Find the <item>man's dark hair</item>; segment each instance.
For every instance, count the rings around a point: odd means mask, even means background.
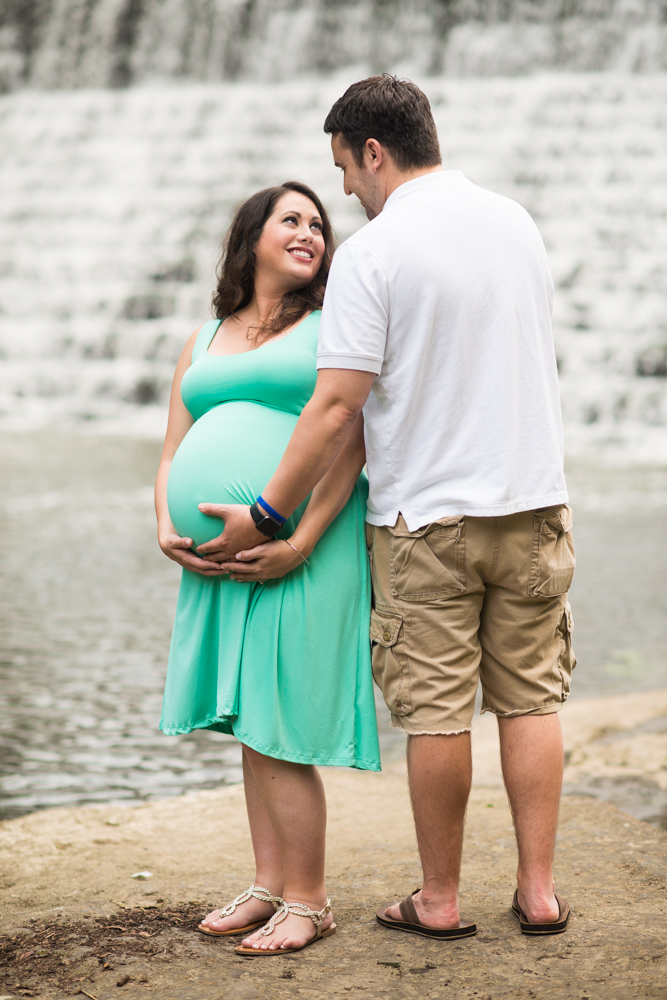
[[[344,144],[351,150],[358,165],[363,164],[363,151],[367,140],[373,138],[386,147],[399,169],[404,170],[435,166],[442,163],[437,133],[429,102],[425,94],[412,82],[385,73],[358,82],[350,86],[343,96],[333,105],[324,124],[324,132],[340,136]]]

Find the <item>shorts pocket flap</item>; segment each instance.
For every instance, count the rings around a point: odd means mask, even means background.
[[[546,508],[538,509],[534,512],[541,518],[554,530],[559,531],[568,532],[572,529],[573,519],[572,509],[566,504],[553,508]]]
[[[574,629],[574,622],[571,607],[569,602],[566,602],[564,608],[561,623],[562,632],[572,633]]]
[[[370,634],[370,640],[386,647],[390,647],[396,643],[400,629],[402,625],[402,618],[400,615],[380,616],[376,611],[371,611]]]

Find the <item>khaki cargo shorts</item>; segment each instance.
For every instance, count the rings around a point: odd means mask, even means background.
[[[571,640],[573,622],[567,597],[575,566],[571,511],[567,504],[500,517],[446,517],[411,533],[400,515],[394,527],[366,525],[371,560],[374,604],[370,630],[374,679],[382,691],[394,725],[411,734],[451,734],[470,730],[478,681],[482,687],[482,710],[506,717],[557,712],[569,694],[571,673],[576,663]]]

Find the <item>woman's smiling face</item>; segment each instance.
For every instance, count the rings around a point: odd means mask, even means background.
[[[322,220],[313,202],[300,192],[289,192],[280,197],[266,223],[255,249],[256,269],[256,279],[267,278],[278,279],[279,284],[284,287],[284,292],[295,290],[309,284],[318,273],[325,251]]]

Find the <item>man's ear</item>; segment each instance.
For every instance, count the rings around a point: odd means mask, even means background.
[[[370,170],[376,172],[382,165],[386,157],[385,152],[380,142],[373,138],[369,138],[365,144],[364,157]]]

